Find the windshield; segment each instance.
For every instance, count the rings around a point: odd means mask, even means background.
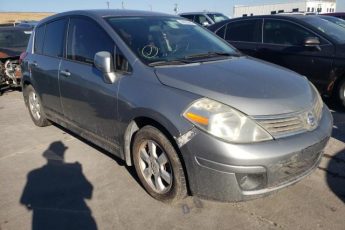
[[[190,60],[188,57],[193,57],[193,60],[198,59],[204,59],[211,58],[206,54],[212,54],[213,59],[218,53],[220,58],[227,58],[225,57],[240,54],[233,48],[207,30],[186,19],[170,17],[125,17],[121,18],[117,17],[115,18],[108,18],[107,20],[112,27],[121,37],[130,48],[144,63],[148,64],[160,62],[172,62]]]
[[[216,14],[206,14],[216,23],[226,20],[230,19],[229,18],[222,14],[218,14],[220,13]]]
[[[25,47],[27,46],[31,33],[31,31],[13,30],[0,30],[0,47],[4,48],[8,48]]]
[[[320,17],[316,17],[308,16],[303,18],[304,21],[323,33],[329,36],[338,42],[342,44],[344,44],[345,42],[345,28],[341,27],[334,23],[324,19]]]
[[[321,18],[332,22],[336,24],[345,28],[345,20],[338,18],[330,16],[320,16]]]

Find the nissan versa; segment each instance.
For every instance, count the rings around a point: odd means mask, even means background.
[[[184,198],[188,194],[224,201],[239,201],[265,195],[294,183],[311,173],[318,166],[324,148],[330,137],[332,126],[332,117],[315,88],[306,78],[286,69],[243,55],[234,48],[207,30],[186,19],[164,14],[138,11],[92,10],[61,13],[45,19],[38,24],[32,35],[22,65],[24,74],[22,84],[25,101],[33,121],[38,126],[45,126],[53,122],[61,125],[121,158],[130,166],[134,166],[142,184],[149,194],[158,200],[170,202]]]

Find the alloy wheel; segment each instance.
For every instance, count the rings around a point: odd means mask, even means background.
[[[171,189],[173,181],[173,174],[171,165],[168,157],[161,147],[155,142],[151,140],[148,140],[143,142],[139,150],[140,151],[139,156],[139,160],[140,170],[146,181],[153,190],[159,194],[163,194],[167,192]]]

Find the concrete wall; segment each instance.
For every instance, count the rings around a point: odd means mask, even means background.
[[[267,4],[265,5],[241,6],[234,6],[234,13],[233,17],[241,17],[246,14],[247,16],[251,16],[251,14],[256,15],[269,15],[273,10],[277,13],[280,11],[288,12],[292,12],[294,9],[298,9],[299,12],[307,12],[309,6],[310,13],[314,7],[314,12],[317,12],[317,9],[320,8],[322,9],[321,13],[325,13],[331,9],[336,9],[336,0],[316,0],[312,1],[308,0],[300,0],[288,3]]]

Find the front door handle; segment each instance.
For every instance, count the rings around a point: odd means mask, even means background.
[[[68,77],[72,74],[67,70],[61,70],[60,73],[61,74],[67,77]]]

